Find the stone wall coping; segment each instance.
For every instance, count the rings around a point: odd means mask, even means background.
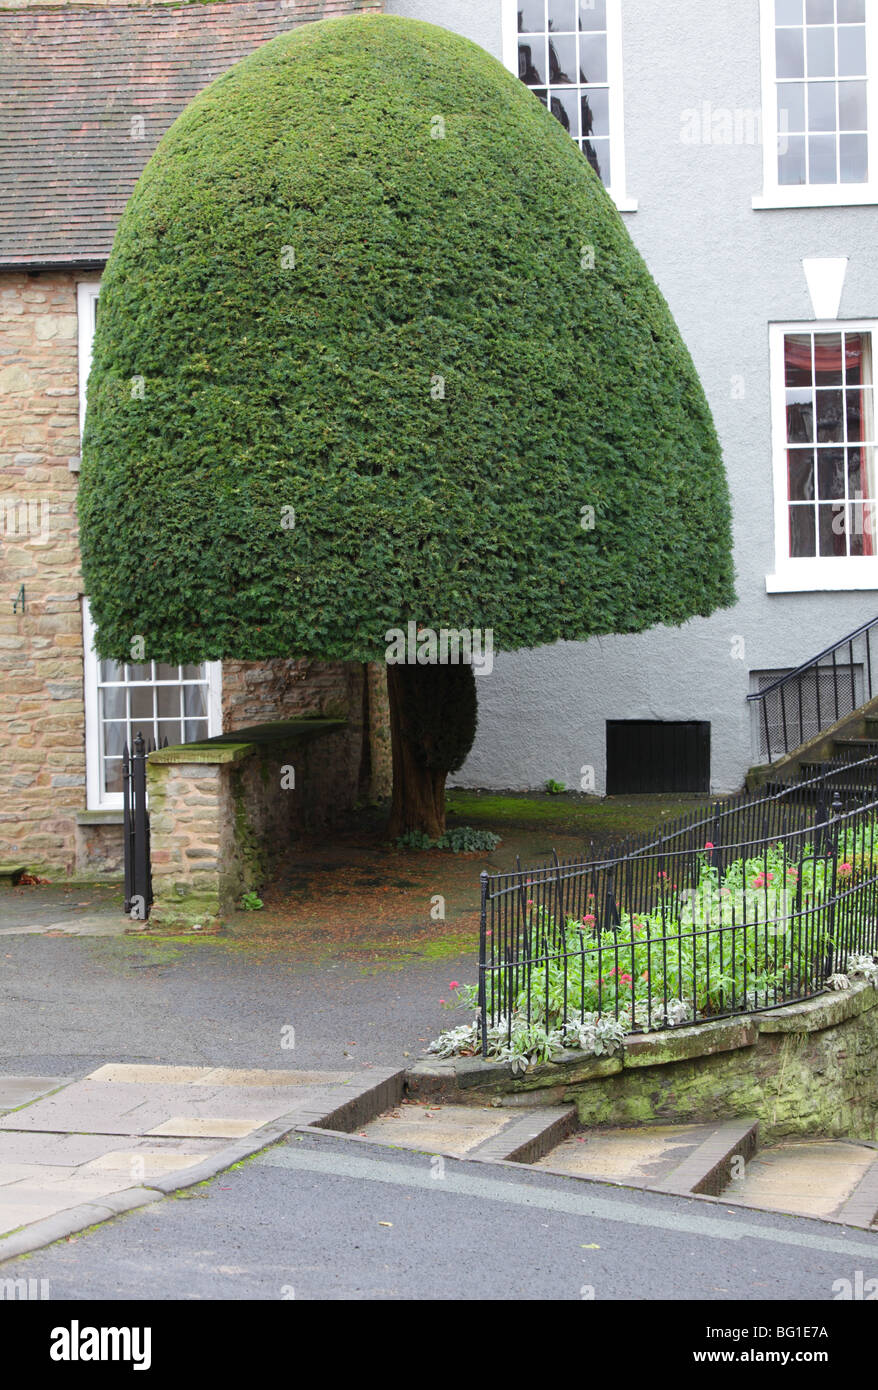
[[[660,1066],[754,1046],[760,1033],[807,1033],[823,1031],[878,1006],[878,989],[864,981],[855,983],[850,990],[827,993],[815,998],[762,1013],[744,1014],[732,1018],[626,1036],[618,1053],[599,1057],[576,1051],[564,1051],[554,1061],[530,1067],[522,1076],[513,1071],[509,1061],[487,1061],[480,1057],[422,1058],[406,1072],[412,1090],[485,1088],[522,1091],[561,1086],[619,1073],[624,1069]]]
[[[851,989],[827,993],[801,1003],[789,1005],[755,1016],[760,1033],[785,1033],[816,1032],[836,1025],[870,1010],[878,1005],[878,990],[864,981],[854,983]]]
[[[122,809],[105,809],[103,810],[93,810],[77,811],[75,818],[77,825],[120,825],[124,823],[124,813]]]
[[[148,762],[152,765],[182,764],[219,765],[237,763],[253,755],[260,746],[306,740],[345,728],[348,721],[341,719],[322,719],[317,718],[273,722],[216,736],[212,739],[156,750],[148,755]]]

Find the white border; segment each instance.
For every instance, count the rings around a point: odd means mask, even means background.
[[[766,592],[777,593],[878,589],[878,556],[824,557],[794,558],[789,557],[789,540],[785,377],[783,340],[785,334],[792,332],[829,333],[843,331],[867,331],[873,334],[873,347],[878,347],[878,320],[811,320],[769,324],[769,359],[770,365],[772,460],[774,488],[775,530],[775,573],[766,577]]]
[[[79,425],[80,441],[83,433],[86,411],[86,396],[87,382],[91,364],[94,318],[94,306],[99,296],[100,280],[82,280],[77,285],[78,362]]]
[[[620,212],[635,212],[638,208],[638,200],[627,196],[624,121],[623,55],[622,26],[622,0],[607,0],[607,50],[610,124],[610,155],[613,184],[606,190]],[[508,70],[518,77],[517,0],[501,0],[501,36],[503,61]]]
[[[777,151],[778,130],[775,70],[775,0],[760,0],[760,32],[763,145],[763,190],[752,198],[752,207],[757,210],[792,208],[871,205],[878,202],[878,6],[874,0],[866,0],[867,81],[869,159],[871,180],[868,184],[850,184],[787,186],[778,184]]]

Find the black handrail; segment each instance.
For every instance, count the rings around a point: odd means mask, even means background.
[[[772,764],[776,757],[790,752],[873,698],[871,645],[870,634],[878,625],[877,617],[857,628],[807,661],[772,682],[762,690],[747,695],[747,702],[759,704],[761,731],[764,735],[767,763]],[[821,706],[820,671],[831,672],[832,687],[828,709]],[[808,720],[802,694],[808,681],[813,681],[814,719]],[[862,666],[863,685],[862,698],[858,699],[856,684],[856,666]],[[838,666],[837,655],[847,650],[847,671]],[[792,710],[787,705],[787,691],[793,693]],[[774,705],[772,721],[769,716],[769,704]],[[855,644],[861,645],[856,654],[861,660],[855,660]]]

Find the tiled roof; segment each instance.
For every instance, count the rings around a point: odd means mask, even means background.
[[[163,133],[189,101],[218,75],[264,42],[303,23],[362,10],[381,10],[382,0],[229,0],[206,4],[138,4],[133,6],[0,9],[0,265],[100,264],[107,259],[118,219],[141,171]]]

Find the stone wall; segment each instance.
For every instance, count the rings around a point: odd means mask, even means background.
[[[67,462],[79,453],[76,276],[66,272],[0,273],[0,859],[72,871],[75,861],[76,811],[85,806],[85,762],[80,570],[75,517],[76,476]],[[25,609],[13,614],[13,599],[25,585]]]
[[[359,760],[351,760],[349,732],[340,721],[298,720],[241,731],[240,740],[229,736],[151,754],[147,763],[154,904],[150,920],[156,926],[216,928],[244,891],[261,889],[267,877],[304,834],[337,825],[360,797]]]
[[[223,733],[232,732],[258,724],[305,718],[342,719],[347,723],[346,735],[330,742],[331,760],[342,765],[325,771],[348,778],[353,763],[357,763],[361,797],[374,801],[391,795],[391,771],[389,713],[385,668],[376,663],[365,667],[355,662],[323,662],[306,659],[292,659],[255,663],[228,661],[223,662],[222,691]]]
[[[533,1068],[519,1079],[506,1064],[467,1059],[421,1061],[407,1075],[411,1095],[438,1094],[483,1105],[487,1096],[502,1104],[575,1104],[584,1127],[610,1127],[651,1123],[701,1123],[751,1117],[758,1119],[763,1144],[788,1135],[812,1135],[878,1141],[878,990],[865,983],[848,990],[760,1014],[627,1038],[620,1053],[602,1059],[571,1052],[555,1063]]]

